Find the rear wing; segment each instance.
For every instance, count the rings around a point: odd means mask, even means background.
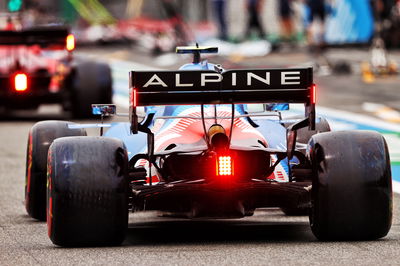
[[[35,45],[39,45],[42,47],[53,49],[66,49],[67,39],[70,31],[66,28],[56,28],[44,27],[42,28],[38,28],[26,30],[18,31],[0,31],[0,45],[28,45],[26,46]]]
[[[137,127],[137,120],[136,107],[140,106],[163,105],[219,104],[252,103],[304,103],[306,107],[306,116],[310,118],[310,127],[313,128],[315,124],[315,87],[313,83],[313,71],[311,67],[308,68],[270,69],[238,70],[231,70],[221,73],[209,70],[203,71],[199,70],[191,71],[130,71],[130,115],[133,133]]]

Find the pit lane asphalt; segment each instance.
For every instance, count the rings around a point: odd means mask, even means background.
[[[310,231],[307,217],[286,217],[278,210],[263,210],[256,212],[255,216],[243,219],[226,220],[192,221],[158,217],[156,213],[140,213],[131,215],[127,240],[119,247],[79,248],[62,248],[54,246],[47,236],[47,228],[45,223],[36,221],[27,216],[23,205],[24,195],[25,161],[26,141],[29,129],[37,119],[61,119],[56,116],[43,116],[31,118],[28,113],[27,117],[0,121],[1,150],[0,155],[0,265],[124,265],[128,264],[143,265],[258,265],[335,264],[371,265],[373,264],[398,265],[400,254],[400,229],[399,225],[400,197],[396,194],[394,202],[394,215],[393,226],[387,237],[377,241],[357,242],[318,242]]]

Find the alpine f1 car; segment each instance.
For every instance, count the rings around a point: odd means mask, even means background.
[[[64,110],[72,111],[73,118],[88,118],[92,116],[90,105],[95,102],[112,102],[112,82],[110,68],[105,64],[90,62],[77,63],[73,58],[72,53],[75,47],[74,37],[67,28],[59,27],[39,27],[20,31],[12,30],[6,30],[0,31],[0,109],[4,110],[23,109],[36,109],[40,104],[51,103],[62,103]]]
[[[312,231],[319,240],[374,239],[384,237],[391,227],[392,211],[391,173],[388,149],[384,139],[380,134],[370,131],[331,131],[326,119],[315,118],[316,87],[313,83],[312,68],[224,70],[221,66],[200,60],[200,53],[217,52],[216,48],[178,47],[178,53],[194,53],[194,62],[181,67],[179,71],[130,71],[130,102],[129,123],[83,125],[62,121],[45,121],[37,123],[29,134],[27,160],[26,207],[31,217],[43,219],[47,216],[48,234],[53,243],[63,246],[120,244],[127,232],[129,212],[155,210],[189,218],[238,218],[252,215],[257,208],[279,207],[288,215],[309,214]],[[282,115],[288,103],[302,103],[305,107],[305,117],[287,120]],[[94,113],[103,116],[116,114],[115,105],[92,105]],[[86,127],[109,128],[102,136],[86,136]],[[139,123],[139,108],[145,106],[146,117]],[[256,103],[265,103],[262,112],[254,112]]]

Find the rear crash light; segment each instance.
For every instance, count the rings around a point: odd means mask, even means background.
[[[67,51],[71,52],[72,51],[75,49],[75,38],[73,34],[69,34],[66,38],[66,47]]]
[[[14,80],[14,87],[16,91],[21,91],[19,92],[26,91],[28,87],[28,79],[26,74],[22,73],[19,73],[15,75]]]
[[[137,92],[136,88],[133,88],[131,91],[131,96],[130,94],[131,100],[130,98],[131,104],[133,107],[137,107]]]
[[[218,156],[217,159],[217,176],[232,176],[233,174],[233,161],[231,156]]]

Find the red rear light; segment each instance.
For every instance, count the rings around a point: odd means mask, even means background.
[[[69,50],[69,52],[74,50],[75,48],[75,38],[73,34],[69,34],[66,38],[66,48],[68,52]]]
[[[316,84],[313,84],[311,88],[311,96],[310,94],[311,100],[310,98],[311,104],[316,104]]]
[[[131,92],[131,103],[133,107],[137,107],[137,92],[136,88],[133,88]]]
[[[22,73],[19,73],[15,75],[14,80],[14,87],[16,91],[23,91],[27,90],[28,86],[28,79],[26,74]]]
[[[233,175],[233,161],[231,156],[218,156],[217,159],[217,173],[216,171],[217,176],[229,176]]]

